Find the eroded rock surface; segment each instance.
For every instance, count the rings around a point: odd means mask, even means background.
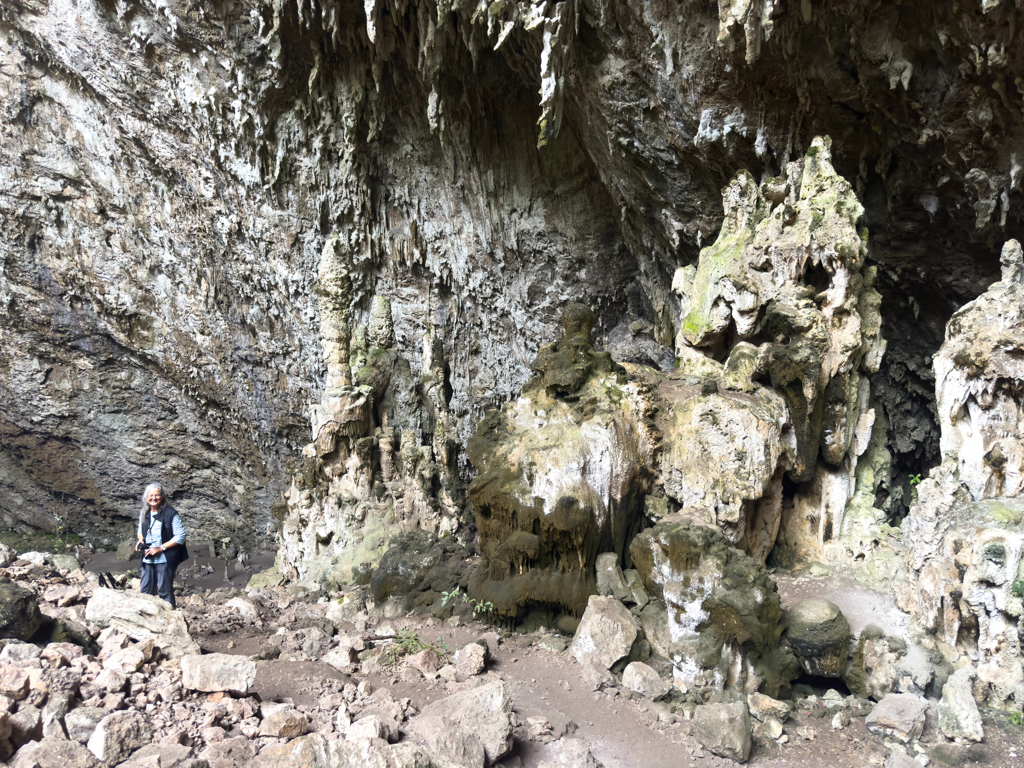
[[[734,548],[719,531],[685,521],[663,522],[641,533],[632,543],[630,552],[647,589],[655,599],[640,613],[644,632],[654,650],[674,663],[674,684],[685,692],[709,687],[720,691],[727,686],[753,692],[761,688],[775,696],[796,676],[796,660],[778,647],[783,628],[781,607],[777,587],[755,561]]]
[[[613,552],[627,565],[627,546],[641,525],[644,494],[651,480],[652,443],[639,387],[631,383],[609,355],[594,352],[592,334],[596,316],[583,304],[570,304],[563,310],[563,334],[560,343],[544,346],[532,366],[537,375],[524,387],[518,399],[487,415],[466,449],[479,474],[468,487],[480,535],[481,565],[470,581],[470,596],[493,604],[496,615],[519,619],[529,606],[541,606],[579,619],[596,589],[595,564],[599,552]]]

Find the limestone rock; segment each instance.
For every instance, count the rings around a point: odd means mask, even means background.
[[[631,600],[631,594],[624,578],[617,553],[607,552],[598,555],[595,563],[596,573],[596,585],[597,593],[602,596],[609,596],[624,602]]]
[[[641,662],[630,662],[623,671],[622,682],[623,686],[638,693],[651,700],[659,700],[668,694],[672,686],[660,677],[656,671],[649,666]]]
[[[43,619],[35,595],[30,591],[0,576],[0,638],[13,638],[19,640],[29,640],[41,626]]]
[[[551,755],[550,759],[543,760],[538,764],[538,768],[602,768],[602,764],[592,755],[587,745],[582,739],[574,738],[561,738],[546,747],[546,754]]]
[[[910,694],[888,694],[870,712],[864,722],[868,730],[874,733],[898,739],[906,744],[920,737],[923,731],[928,707],[927,703]]]
[[[15,561],[17,558],[16,552],[10,547],[0,541],[0,568],[5,568]]]
[[[959,309],[948,322],[945,342],[934,359],[938,413],[940,422],[942,452],[956,454],[960,479],[975,500],[1001,496],[1012,497],[1024,494],[1024,424],[1019,387],[1024,380],[1024,258],[1020,244],[1015,240],[1008,240],[1001,249],[1002,279],[989,287],[988,291]]]
[[[97,588],[86,605],[86,620],[102,628],[111,627],[140,642],[152,638],[157,645],[172,657],[199,652],[198,645],[189,637],[187,625],[181,612],[173,610],[169,604],[156,596],[101,588]]]
[[[627,543],[640,524],[643,494],[649,485],[653,445],[643,418],[645,408],[638,386],[627,381],[622,370],[606,355],[593,350],[592,330],[597,317],[583,304],[568,304],[562,313],[563,335],[558,345],[543,346],[532,366],[537,375],[523,388],[519,398],[486,416],[467,445],[467,454],[479,473],[468,488],[479,530],[482,560],[468,587],[471,597],[492,603],[495,614],[521,620],[532,604],[561,608],[564,613],[577,618],[596,589],[595,566],[598,553],[606,550],[624,559]]]
[[[120,764],[117,768],[201,768],[206,761],[193,758],[191,749],[185,745],[170,743],[160,743],[147,745],[135,751],[127,762]]]
[[[786,634],[793,651],[808,674],[826,677],[840,677],[847,667],[850,634],[849,623],[836,604],[823,600],[813,599],[799,602],[791,608],[788,614],[789,623]]]
[[[308,721],[305,715],[292,708],[287,708],[272,714],[261,721],[259,728],[259,735],[278,738],[293,739],[306,733],[308,726]]]
[[[721,532],[688,522],[663,522],[641,533],[631,544],[630,552],[639,574],[654,600],[640,613],[645,635],[657,653],[673,661],[675,685],[685,691],[698,690],[706,685],[718,690],[728,685],[755,690],[762,684],[767,692],[778,694],[796,674],[796,661],[779,650],[782,613],[777,588],[757,562],[734,548]]]
[[[28,744],[19,749],[9,764],[13,768],[94,768],[100,764],[95,755],[79,743],[65,739],[53,738],[46,738],[40,741]]]
[[[630,656],[638,639],[642,638],[639,621],[616,599],[608,597],[591,596],[569,650],[575,659],[581,664],[595,663],[604,669],[611,669]]]
[[[207,745],[200,753],[198,757],[207,761],[212,766],[219,768],[246,768],[253,763],[256,754],[256,750],[251,740],[244,736],[237,736]],[[287,749],[282,752],[287,755]],[[287,743],[281,746],[288,747]]]
[[[721,431],[732,437],[722,439],[712,427],[698,428],[703,444],[725,443],[710,452],[726,471],[719,480],[715,465],[708,474],[720,499],[713,505],[735,544],[754,532],[759,535],[744,548],[762,561],[774,544],[777,530],[793,551],[812,551],[843,532],[843,509],[851,496],[856,463],[868,444],[856,435],[868,433],[875,414],[870,410],[868,375],[877,371],[884,349],[874,268],[866,267],[866,244],[856,227],[863,210],[850,184],[836,173],[831,162],[831,140],[816,137],[802,162],[788,164],[783,175],[758,185],[751,174],[741,171],[723,191],[725,219],[714,244],[702,250],[695,273],[679,275],[673,285],[684,308],[676,344],[680,361],[690,359],[683,351],[689,346],[716,348],[729,340],[726,382],[744,392],[757,390],[750,377],[765,373],[786,407]],[[783,425],[791,432],[786,451],[789,478],[806,484],[819,474],[818,457],[848,480],[833,487],[837,494],[826,517],[822,496],[807,506],[818,512],[819,528],[809,530],[798,506],[792,507],[788,520],[780,520],[781,486],[772,492],[777,496],[773,511],[759,513],[760,520],[746,519],[741,503],[760,499],[776,474]],[[748,340],[771,338],[755,350]],[[758,426],[745,444],[743,430]],[[822,492],[824,486],[811,484],[806,490]],[[734,406],[729,415],[742,412]]]
[[[375,714],[371,714],[352,722],[345,731],[345,740],[354,742],[365,739],[381,739],[387,741],[396,740],[398,735],[398,726],[393,720],[389,721],[385,718]]]
[[[960,483],[956,463],[949,459],[920,484],[919,503],[913,507],[907,521],[911,544],[907,564],[919,574],[907,587],[905,609],[914,613],[919,626],[934,632],[949,646],[963,641],[971,654],[977,656],[975,691],[980,700],[997,707],[1024,700],[1024,661],[1014,636],[1016,623],[1024,612],[1021,597],[1013,592],[1013,585],[1024,576],[1024,535],[1018,531],[1019,521],[1024,520],[1024,502],[1020,498],[972,500],[965,487]],[[961,627],[977,626],[977,631],[963,632]]]
[[[488,648],[484,645],[474,642],[464,646],[455,654],[455,667],[459,673],[468,676],[480,675],[485,669],[489,653]]]
[[[89,740],[99,723],[108,713],[103,708],[86,706],[73,709],[64,716],[64,721],[69,739],[84,744]]]
[[[907,652],[907,644],[903,638],[888,638],[882,629],[874,625],[869,625],[860,632],[855,649],[844,675],[844,680],[852,692],[860,697],[880,700],[887,694],[895,690],[900,664]]]
[[[493,763],[507,753],[512,748],[511,699],[505,682],[498,680],[438,700],[425,706],[420,714],[409,722],[409,728],[431,750],[457,763],[476,766]]]
[[[33,741],[38,741],[43,738],[42,727],[42,711],[36,706],[21,704],[16,713],[9,716],[10,732],[10,741],[16,748]]]
[[[101,762],[115,764],[123,760],[134,750],[148,743],[151,738],[151,729],[147,717],[136,710],[125,710],[106,715],[98,724],[87,743],[88,748]]]
[[[664,449],[661,460],[662,478],[667,496],[679,502],[684,513],[696,514],[724,532],[731,542],[763,563],[775,542],[781,519],[782,493],[782,473],[779,463],[784,451],[783,431],[788,421],[786,406],[781,397],[762,386],[755,386],[752,394],[732,392],[723,389],[704,395],[699,386],[687,382],[685,367],[676,374],[670,374],[657,389],[668,415],[663,419]]]
[[[698,707],[695,711],[692,723],[694,737],[706,748],[713,753],[743,763],[748,759],[752,745],[752,733],[750,719],[745,705],[741,702],[723,703],[708,703]]]
[[[783,722],[788,718],[793,708],[790,702],[777,700],[763,694],[756,692],[750,694],[747,698],[748,712],[759,721],[765,721],[772,719]]]
[[[955,740],[968,740],[979,742],[985,738],[982,719],[971,689],[971,682],[976,675],[972,667],[965,666],[950,676],[943,688],[942,700],[938,707],[939,726],[946,737]]]
[[[256,676],[256,662],[243,657],[226,654],[209,654],[201,656],[188,655],[181,658],[182,684],[186,689],[210,692],[225,691],[245,695],[251,690]]]
[[[30,679],[27,671],[9,664],[0,664],[0,694],[15,701],[19,701],[27,697],[30,686]]]

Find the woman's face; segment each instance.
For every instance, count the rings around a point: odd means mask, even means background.
[[[152,508],[158,508],[162,502],[163,498],[161,491],[156,489],[152,489],[147,493],[146,498],[147,504]]]

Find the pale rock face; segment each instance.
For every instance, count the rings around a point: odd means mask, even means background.
[[[697,268],[678,269],[673,284],[683,308],[677,346],[683,366],[692,358],[691,346],[729,354],[727,385],[749,391],[760,389],[749,380],[757,374],[769,379],[781,402],[759,430],[740,419],[713,424],[705,417],[707,440],[694,439],[727,470],[710,484],[713,498],[696,500],[692,490],[679,499],[685,508],[697,501],[714,510],[715,523],[728,532],[734,543],[744,539],[744,528],[759,528],[761,541],[744,541],[747,551],[763,560],[774,544],[781,523],[784,527],[784,544],[789,551],[805,557],[820,554],[826,542],[842,536],[845,510],[861,483],[881,480],[856,473],[858,460],[868,448],[875,418],[867,375],[877,371],[886,347],[881,335],[880,295],[872,288],[876,271],[866,266],[866,243],[856,227],[863,210],[851,186],[831,165],[830,140],[818,138],[801,162],[788,164],[785,175],[758,186],[749,174],[739,173],[724,192],[725,220],[715,244],[703,250]],[[781,499],[781,470],[804,486],[783,514]],[[750,525],[740,509],[763,497],[766,501],[760,516],[767,519]],[[706,475],[696,475],[690,482],[705,496]],[[715,442],[728,444],[732,460],[723,462]],[[731,473],[736,457],[742,457],[750,465]],[[736,340],[723,350],[727,337]]]
[[[946,341],[934,359],[937,405],[942,437],[941,447],[944,454],[951,452],[958,456],[960,479],[975,499],[1002,496],[1016,496],[1024,492],[1024,402],[1020,393],[1024,382],[1024,255],[1018,241],[1008,240],[1001,251],[1002,279],[990,287],[988,291],[956,312],[947,324]]]
[[[918,577],[905,592],[906,606],[924,628],[937,632],[944,641],[965,651],[978,666],[973,690],[980,699],[997,706],[1024,701],[1024,666],[1019,631],[1024,609],[1014,584],[1024,577],[1024,536],[1016,529],[1024,515],[1021,491],[1022,427],[1024,423],[1020,387],[1024,374],[1019,353],[1024,323],[1024,260],[1018,242],[1010,240],[1002,250],[1003,280],[992,285],[989,291],[957,312],[948,323],[945,343],[935,359],[937,395],[945,459],[918,488],[918,499],[904,525],[910,544],[907,561]]]
[[[781,516],[782,490],[782,469],[778,466],[784,450],[783,431],[787,421],[787,412],[783,400],[773,392],[758,385],[752,393],[725,391],[702,395],[699,387],[682,387],[672,379],[658,388],[662,399],[671,406],[663,431],[664,447],[661,457],[662,476],[666,495],[679,503],[684,513],[699,515],[722,530],[731,540],[763,563],[775,542]]]
[[[288,510],[282,522],[279,561],[285,575],[293,579],[349,581],[358,569],[376,565],[392,537],[401,531],[418,528],[438,533],[452,533],[456,528],[462,489],[449,439],[456,423],[442,396],[445,362],[440,345],[423,342],[423,397],[418,394],[408,362],[397,353],[389,298],[373,296],[368,329],[359,325],[353,334],[350,327],[351,280],[344,250],[331,238],[321,254],[318,303],[327,379],[321,402],[311,408],[312,443],[305,447],[306,467],[294,473],[287,498]],[[424,432],[433,436],[428,445],[422,445]],[[439,485],[442,491],[435,495],[433,485]]]

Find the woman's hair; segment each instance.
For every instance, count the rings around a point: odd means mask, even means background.
[[[167,506],[168,501],[165,493],[162,487],[159,483],[152,483],[147,485],[142,495],[142,502],[141,515],[149,511],[149,506],[146,499],[150,492],[150,491],[155,490],[159,491],[161,495],[161,503],[159,508],[162,509]]]

